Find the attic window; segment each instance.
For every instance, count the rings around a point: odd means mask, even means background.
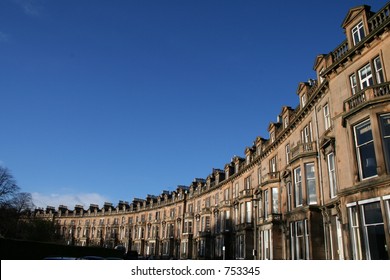
[[[357,45],[365,36],[364,28],[363,23],[361,20],[356,26],[352,28],[352,33],[353,41],[354,45]]]
[[[289,120],[288,116],[285,116],[284,119],[284,128],[287,128],[289,124]]]
[[[307,101],[307,97],[305,93],[303,96],[302,94],[301,101],[302,107],[304,107],[305,106]]]

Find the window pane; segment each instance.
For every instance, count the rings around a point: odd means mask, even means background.
[[[383,71],[381,61],[379,57],[377,57],[374,61],[375,68],[377,81],[378,84],[381,83],[385,82],[384,81]]]
[[[352,92],[353,96],[357,91],[357,84],[356,75],[354,74],[350,76],[350,80]]]
[[[376,203],[372,203],[363,205],[365,218],[365,224],[372,224],[383,223],[383,220],[379,202],[374,202]]]
[[[330,189],[330,193],[332,198],[336,196],[337,191],[336,182],[335,165],[334,158],[334,154],[332,153],[331,152],[328,156],[328,172]]]
[[[272,188],[272,213],[279,213],[279,205],[278,192],[278,188]]]
[[[376,169],[377,165],[375,156],[375,152],[373,143],[372,142],[369,144],[365,145],[360,148],[360,159],[363,178],[366,178],[371,177],[377,175],[377,171]]]
[[[301,170],[300,168],[296,168],[294,171],[295,192],[295,202],[296,206],[301,206],[302,204],[302,187]]]
[[[308,199],[308,203],[310,204],[314,204],[317,202],[316,191],[315,172],[313,163],[311,163],[305,165],[306,180],[306,184]]]
[[[377,175],[376,166],[377,168],[373,139],[370,122],[366,121],[360,124],[355,127],[355,137],[359,168],[360,168],[360,175],[362,179],[373,176]]]
[[[387,169],[390,174],[390,115],[385,115],[380,117],[381,127],[382,136],[383,142],[383,148],[385,160],[387,165]]]

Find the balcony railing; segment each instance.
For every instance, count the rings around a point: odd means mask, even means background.
[[[276,172],[270,172],[266,174],[262,177],[262,181],[261,185],[265,185],[271,183],[279,182],[280,180],[280,172],[278,171]]]
[[[368,20],[369,26],[370,31],[371,31],[381,26],[382,24],[383,23],[390,18],[390,2],[379,11],[371,18]]]
[[[247,197],[251,197],[252,195],[252,190],[250,189],[245,189],[241,191],[240,191],[239,195],[239,199],[245,198]]]
[[[385,83],[374,86],[368,87],[362,91],[356,94],[344,101],[344,112],[347,113],[358,108],[362,107],[372,101],[379,100],[386,96],[389,97],[390,95],[390,83],[388,82],[389,83]]]
[[[220,201],[219,206],[222,207],[230,207],[232,204],[230,200],[222,200],[224,201]]]
[[[291,148],[290,157],[290,162],[291,162],[298,158],[305,156],[310,155],[313,153],[317,152],[316,146],[316,142],[314,140],[313,142],[301,143],[297,144],[295,147]]]
[[[346,39],[345,41],[338,46],[332,53],[332,55],[333,61],[337,61],[343,57],[347,53],[349,49],[348,42]]]

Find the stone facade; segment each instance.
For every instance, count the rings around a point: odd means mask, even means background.
[[[67,243],[85,246],[109,246],[123,245],[130,250],[137,250],[141,256],[161,258],[194,259],[389,259],[390,232],[390,59],[390,2],[374,14],[367,5],[350,9],[342,24],[347,38],[333,52],[316,56],[314,67],[318,79],[298,84],[299,107],[283,107],[276,123],[269,123],[269,139],[258,137],[251,146],[245,149],[243,158],[235,156],[223,169],[214,169],[206,179],[195,179],[190,186],[178,186],[174,192],[163,191],[160,195],[137,199],[131,203],[120,201],[117,206],[107,203],[101,208],[93,204],[87,209],[77,205],[72,211],[65,206],[35,211],[38,217],[53,219],[59,233]]]

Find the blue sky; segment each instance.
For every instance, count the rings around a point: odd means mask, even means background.
[[[91,203],[103,204],[106,200],[115,204],[120,200],[131,201],[136,197],[144,198],[148,194],[158,195],[164,190],[174,190],[179,185],[189,185],[194,178],[205,178],[212,172],[212,168],[222,168],[235,155],[243,156],[245,148],[251,145],[257,136],[267,137],[268,122],[274,121],[284,105],[295,107],[298,103],[296,91],[299,82],[315,78],[313,66],[316,55],[334,50],[345,38],[341,24],[349,9],[362,4],[370,5],[375,12],[388,1],[361,1],[345,0],[313,1],[195,0],[90,1],[78,0],[0,0],[0,164],[10,169],[22,190],[33,194],[34,202],[38,207],[83,204],[86,208]]]

